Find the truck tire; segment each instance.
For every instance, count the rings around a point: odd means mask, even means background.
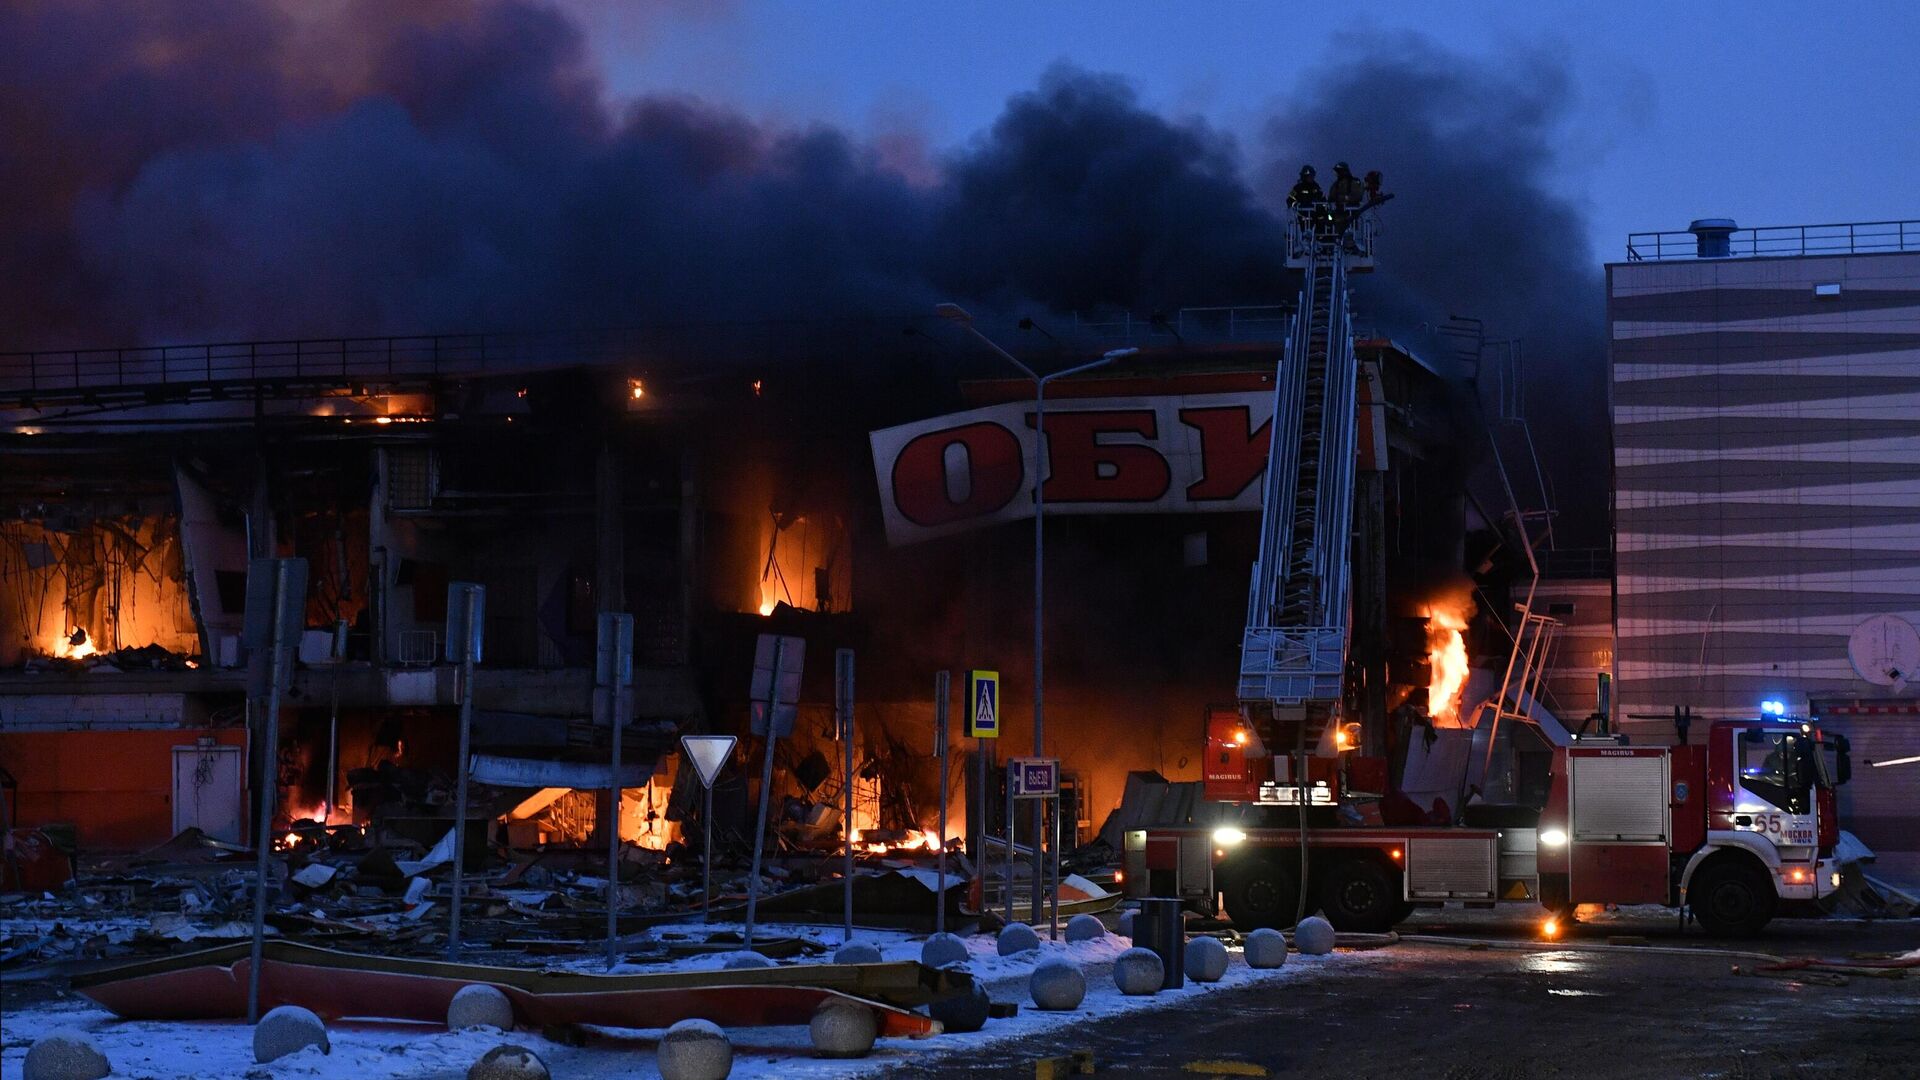
[[[1263,857],[1250,857],[1237,861],[1226,873],[1226,881],[1223,891],[1228,916],[1237,930],[1245,932],[1261,928],[1283,929],[1292,926],[1296,918],[1299,894],[1295,871],[1274,859]]]
[[[1352,932],[1379,932],[1387,930],[1396,922],[1401,898],[1395,875],[1375,859],[1360,855],[1343,859],[1317,874],[1316,893],[1318,905],[1336,930]]]
[[[1778,905],[1778,897],[1766,872],[1752,857],[1728,854],[1716,856],[1703,863],[1692,877],[1687,890],[1688,906],[1707,933],[1719,937],[1755,937],[1772,918]]]
[[[1541,875],[1538,884],[1538,896],[1541,906],[1551,915],[1570,925],[1574,920],[1577,906],[1570,900],[1570,884],[1567,875]]]

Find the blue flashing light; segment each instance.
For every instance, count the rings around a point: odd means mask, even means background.
[[[1782,717],[1786,712],[1786,705],[1784,701],[1778,700],[1766,700],[1760,703],[1760,710],[1765,716]]]

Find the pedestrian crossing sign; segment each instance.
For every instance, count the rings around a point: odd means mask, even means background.
[[[970,737],[984,739],[999,738],[999,676],[997,671],[974,670],[969,672],[967,680],[966,734]]]

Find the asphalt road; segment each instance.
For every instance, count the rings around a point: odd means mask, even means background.
[[[1101,1076],[1166,1077],[1237,1075],[1379,1080],[1406,1077],[1452,1080],[1550,1080],[1721,1077],[1739,1080],[1792,1077],[1920,1078],[1920,970],[1898,980],[1854,977],[1837,987],[1802,979],[1734,975],[1731,968],[1754,962],[1704,951],[1727,944],[1680,933],[1669,917],[1575,927],[1573,940],[1598,943],[1627,935],[1647,941],[1598,953],[1571,950],[1473,951],[1454,946],[1402,944],[1288,983],[1207,996],[1204,1002],[1088,1023],[1063,1034],[1035,1037],[896,1071],[901,1077],[1032,1076],[1034,1059],[1091,1049]],[[1920,920],[1891,923],[1779,922],[1754,947],[1781,956],[1900,952],[1920,947]],[[1406,931],[1525,939],[1525,926],[1417,919]],[[1645,952],[1675,946],[1703,950],[1696,956]]]

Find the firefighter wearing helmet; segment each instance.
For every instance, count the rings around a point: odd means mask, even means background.
[[[1364,199],[1365,193],[1362,181],[1351,172],[1348,163],[1342,161],[1335,165],[1335,179],[1328,193],[1328,197],[1335,207],[1350,211],[1360,206]]]
[[[1301,168],[1298,180],[1287,195],[1287,206],[1297,211],[1306,212],[1324,200],[1323,193],[1315,178],[1315,171],[1312,166],[1306,165]]]

